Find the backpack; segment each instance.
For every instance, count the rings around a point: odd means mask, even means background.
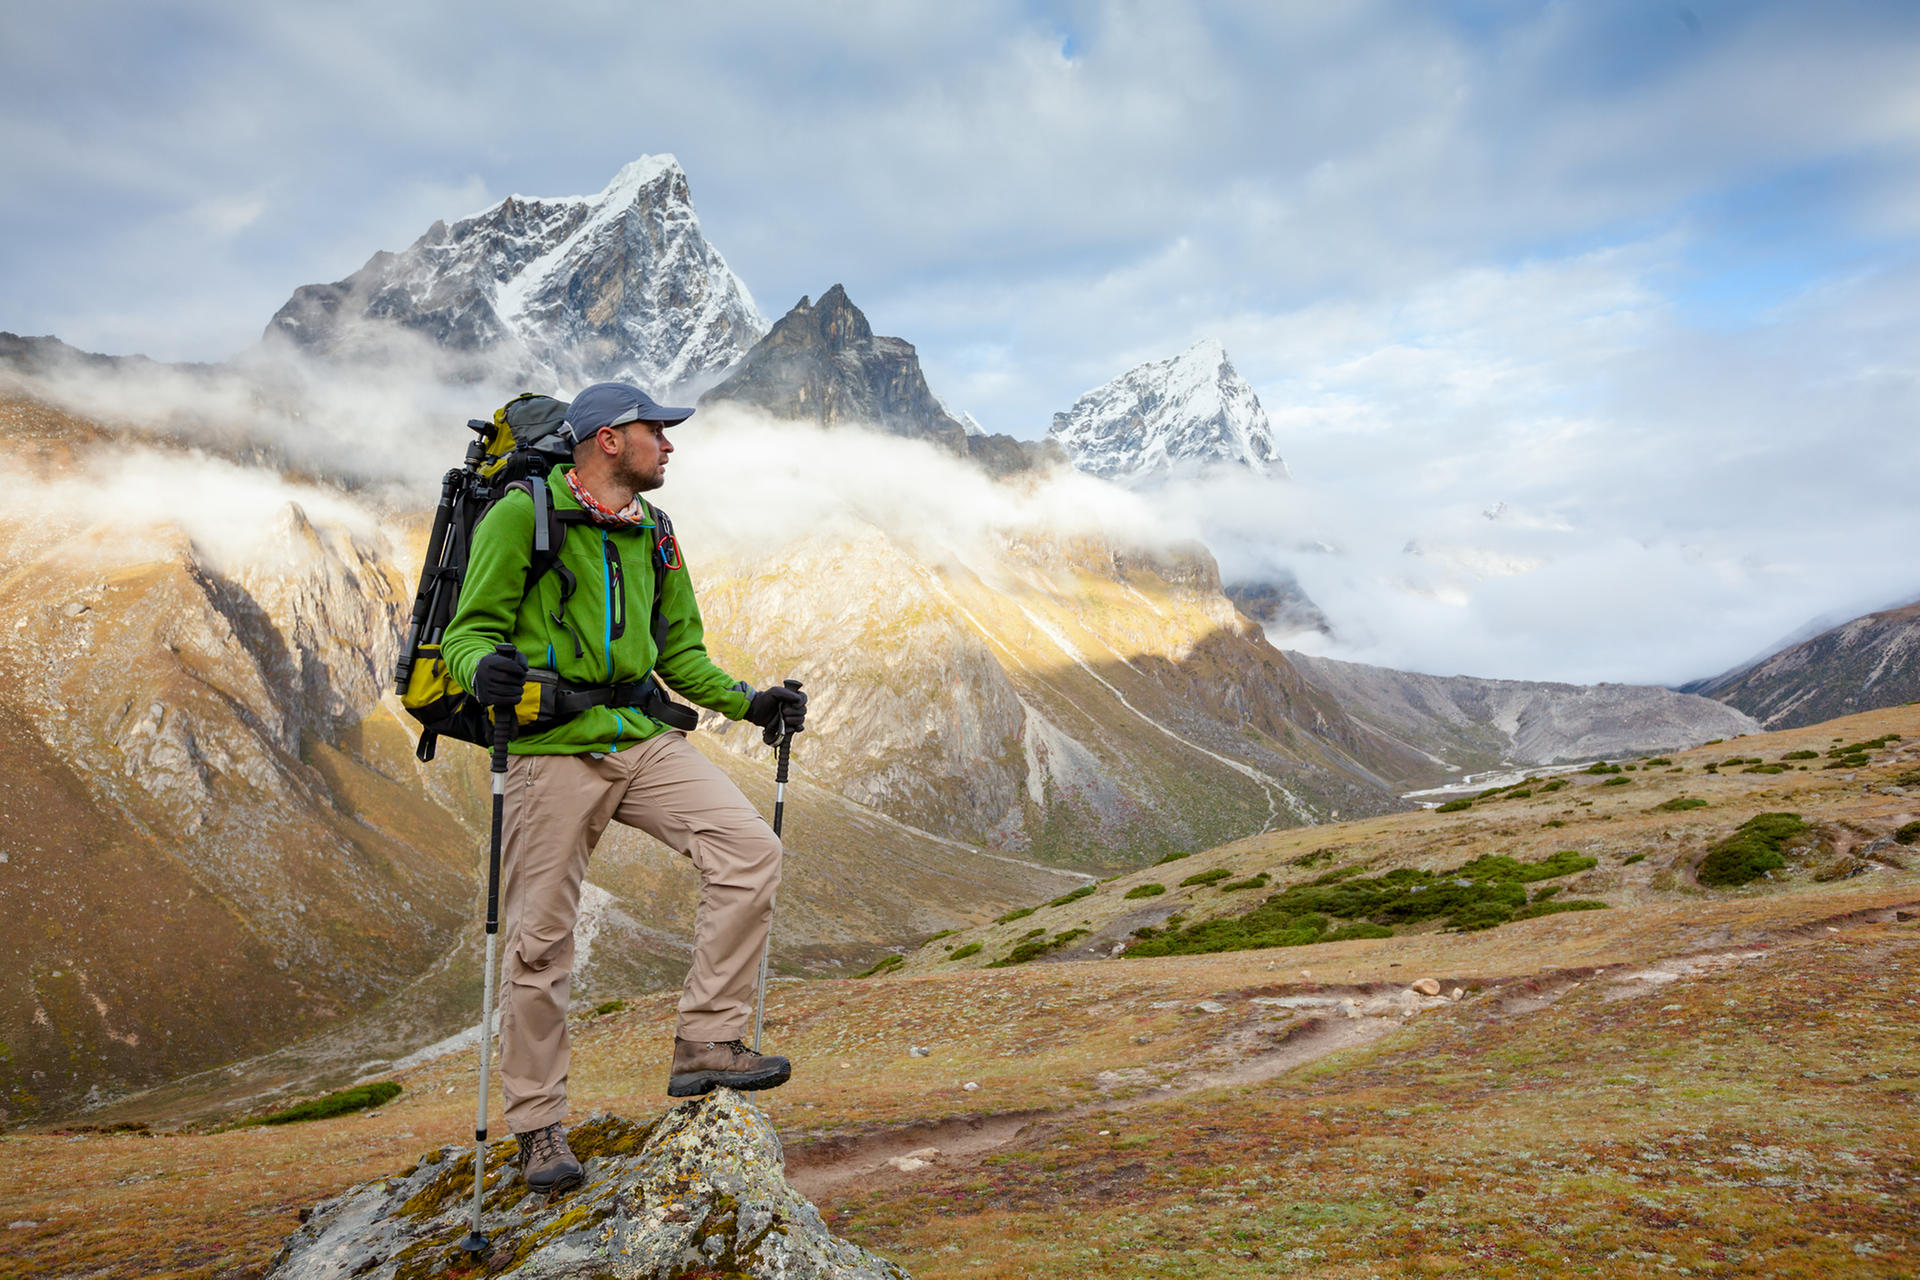
[[[573,591],[572,574],[559,564],[559,552],[569,527],[585,519],[578,511],[559,512],[552,506],[546,480],[554,465],[572,461],[572,445],[559,433],[569,402],[525,392],[496,411],[491,421],[469,420],[477,439],[469,444],[463,465],[447,471],[426,547],[407,636],[396,666],[395,687],[404,707],[423,727],[415,755],[424,763],[433,759],[441,735],[487,747],[493,742],[487,708],[454,680],[440,655],[440,639],[456,613],[475,528],[494,504],[515,488],[527,492],[535,505],[535,528],[526,589],[551,570],[561,573],[563,599]],[[634,683],[580,687],[560,681],[554,672],[534,670],[515,712],[518,729],[543,731],[595,706],[634,707],[675,729],[690,730],[698,723],[694,711],[671,700],[651,674]],[[667,639],[661,604],[666,573],[680,566],[670,518],[654,506],[654,588],[650,629],[658,653]]]

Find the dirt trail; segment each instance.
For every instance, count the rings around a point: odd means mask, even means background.
[[[787,1151],[787,1174],[792,1185],[810,1200],[850,1183],[863,1183],[875,1178],[906,1176],[913,1169],[902,1169],[890,1162],[920,1159],[950,1163],[967,1160],[1021,1138],[1045,1122],[1119,1113],[1214,1088],[1258,1084],[1338,1051],[1366,1044],[1404,1023],[1402,1017],[1381,1015],[1350,1019],[1309,1018],[1294,1027],[1280,1044],[1223,1069],[1196,1069],[1168,1084],[1125,1097],[1055,1109],[1036,1109],[895,1126],[880,1131],[792,1144]]]
[[[788,1180],[810,1200],[848,1185],[908,1176],[931,1163],[968,1163],[994,1148],[1041,1138],[1044,1125],[1104,1114],[1115,1114],[1217,1088],[1259,1084],[1340,1051],[1371,1043],[1426,1010],[1456,1003],[1446,997],[1410,999],[1410,990],[1384,995],[1370,983],[1364,987],[1317,987],[1309,993],[1249,997],[1249,1004],[1305,1015],[1274,1042],[1272,1021],[1252,1018],[1224,1034],[1216,1048],[1242,1055],[1229,1067],[1191,1063],[1172,1081],[1118,1097],[1055,1109],[1033,1109],[900,1125],[874,1131],[791,1143],[787,1157]],[[1920,903],[1859,910],[1786,927],[1769,940],[1737,949],[1679,952],[1647,964],[1449,981],[1482,990],[1458,1002],[1476,1004],[1491,1018],[1523,1017],[1547,1008],[1589,983],[1602,984],[1602,1000],[1613,1001],[1645,996],[1674,984],[1734,966],[1768,961],[1772,942],[1839,933],[1851,923],[1885,923],[1912,918]],[[1152,1080],[1145,1071],[1102,1072],[1101,1084],[1116,1091]]]

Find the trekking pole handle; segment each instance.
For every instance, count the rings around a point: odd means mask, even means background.
[[[511,705],[501,705],[493,708],[493,733],[491,753],[491,771],[498,774],[507,772],[508,745],[515,728],[515,708]],[[495,654],[505,657],[516,657],[517,651],[512,644],[502,643],[496,647]]]
[[[782,727],[776,742],[778,753],[776,776],[776,784],[784,785],[789,779],[789,765],[792,734],[786,730],[782,720]],[[783,687],[798,692],[802,687],[802,682],[796,679],[789,678],[782,681]]]

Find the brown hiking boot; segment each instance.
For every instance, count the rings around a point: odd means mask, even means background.
[[[784,1084],[790,1078],[791,1066],[785,1057],[756,1055],[742,1041],[712,1042],[687,1041],[676,1037],[668,1088],[668,1095],[678,1097],[700,1096],[722,1087],[745,1091],[768,1089]]]
[[[557,1122],[541,1129],[515,1135],[519,1145],[519,1158],[522,1176],[529,1188],[535,1192],[552,1195],[576,1186],[583,1180],[583,1167],[568,1146],[562,1125]]]

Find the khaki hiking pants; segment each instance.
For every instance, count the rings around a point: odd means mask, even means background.
[[[591,853],[610,820],[638,828],[692,860],[702,880],[694,927],[693,959],[678,1007],[676,1035],[688,1040],[723,1041],[745,1037],[751,1020],[756,979],[781,869],[781,843],[733,783],[676,730],[610,755],[527,755],[510,757],[504,808],[503,845],[504,954],[501,973],[500,1070],[509,1130],[522,1134],[564,1119],[570,1048],[566,1021],[580,893]]]

